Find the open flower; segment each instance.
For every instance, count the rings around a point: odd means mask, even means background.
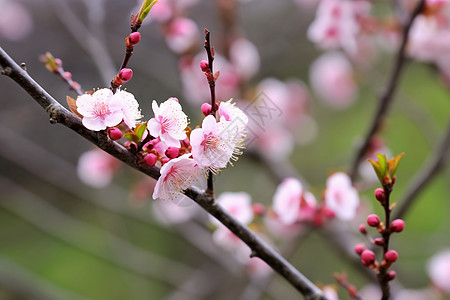
[[[76,102],[77,110],[83,117],[82,122],[85,127],[91,130],[99,131],[119,124],[123,118],[122,106],[120,97],[115,97],[110,89],[105,88],[98,90],[91,95],[87,94],[78,97]]]
[[[153,199],[171,200],[176,204],[182,206],[186,206],[191,203],[188,197],[183,194],[183,190],[187,189],[192,185],[199,185],[202,178],[201,171],[193,159],[189,158],[190,154],[186,154],[184,155],[169,161],[163,165],[160,171],[161,176],[159,178],[156,184],[153,194]]]
[[[136,121],[142,118],[139,108],[139,104],[136,100],[133,94],[125,91],[119,91],[114,94],[113,98],[118,100],[121,104],[121,108],[123,115],[123,120],[128,127],[132,128],[136,127]]]
[[[325,203],[328,208],[333,211],[338,218],[344,220],[350,220],[355,216],[357,207],[358,207],[360,202],[357,190],[353,187],[350,179],[348,175],[342,172],[339,172],[332,175],[327,179],[325,195]]]
[[[155,137],[160,137],[161,141],[165,142],[168,147],[180,147],[181,145],[180,140],[184,140],[187,136],[186,135],[185,128],[187,127],[188,121],[187,115],[183,112],[181,106],[176,98],[170,98],[159,106],[154,100],[152,106],[155,117],[149,120],[148,127],[151,135]]]
[[[193,157],[200,167],[207,168],[216,174],[220,169],[225,167],[233,156],[236,143],[236,127],[231,126],[231,122],[226,121],[216,122],[215,116],[209,115],[202,121],[202,128],[195,129],[191,132],[190,139]]]

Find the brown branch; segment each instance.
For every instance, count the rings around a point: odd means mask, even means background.
[[[405,52],[410,29],[414,20],[421,12],[424,6],[425,0],[420,0],[403,29],[402,40],[400,47],[397,52],[394,65],[387,84],[386,88],[379,99],[378,106],[372,122],[368,131],[365,136],[363,143],[361,143],[357,150],[350,168],[350,176],[353,182],[355,180],[359,164],[360,164],[370,146],[371,141],[374,136],[379,130],[382,124],[384,118],[393,99],[394,94],[399,84],[399,79],[405,63],[406,58],[406,54]]]
[[[396,210],[394,218],[395,219],[403,218],[417,198],[420,193],[426,186],[441,170],[449,159],[450,139],[450,121],[449,121],[446,132],[444,135],[436,152],[431,154],[428,159],[428,162],[418,171],[416,176],[411,180],[403,198],[399,203],[401,203]]]
[[[51,123],[59,123],[73,130],[103,150],[122,161],[133,168],[155,179],[160,176],[158,168],[138,163],[136,155],[131,153],[119,144],[108,139],[107,135],[103,132],[94,132],[89,130],[82,125],[81,120],[62,106],[41,87],[22,69],[14,62],[4,50],[0,46],[0,64],[3,68],[2,73],[12,79],[22,87],[49,115]],[[297,289],[307,300],[320,299],[326,300],[321,290],[310,281],[279,254],[269,246],[252,231],[240,223],[208,197],[204,194],[194,189],[188,189],[186,194],[209,213],[215,217],[251,248],[254,256],[258,256],[263,260]]]

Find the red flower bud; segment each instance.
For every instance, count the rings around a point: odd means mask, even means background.
[[[398,258],[398,254],[397,251],[393,250],[390,250],[386,252],[384,257],[386,260],[387,261],[391,263],[395,262]]]
[[[133,71],[131,69],[127,68],[124,68],[120,70],[119,74],[118,74],[120,79],[124,82],[128,81],[132,78],[133,74]]]
[[[200,67],[203,72],[208,72],[209,70],[209,64],[206,60],[202,60],[200,63]]]
[[[260,203],[254,203],[252,206],[253,213],[256,215],[260,216],[264,215],[266,209],[264,205]]]
[[[212,107],[211,105],[207,103],[203,103],[201,107],[202,113],[206,116],[207,116],[211,113]]]
[[[386,200],[386,196],[384,190],[381,188],[377,188],[375,191],[375,195],[376,199],[382,203],[384,203]]]
[[[365,245],[361,243],[360,244],[356,244],[354,247],[354,250],[357,255],[361,255],[362,253],[365,249]]]
[[[399,232],[403,231],[403,230],[405,226],[405,222],[401,219],[397,219],[393,221],[392,222],[390,227],[390,231],[393,232]]]
[[[117,140],[123,137],[123,132],[122,134],[121,130],[116,127],[113,127],[108,129],[108,133],[109,137],[113,140]]]
[[[157,156],[155,154],[151,153],[149,154],[147,154],[144,159],[145,163],[150,166],[154,166],[155,165],[157,160]]]
[[[367,217],[367,221],[368,225],[372,227],[376,227],[380,224],[380,220],[378,216],[376,214],[372,214]]]
[[[139,32],[134,32],[129,35],[129,39],[130,43],[134,45],[138,43],[139,43],[139,42],[141,38],[141,36]]]
[[[364,224],[360,224],[359,227],[359,231],[363,234],[367,234],[367,232],[366,228]]]
[[[161,164],[163,165],[169,161],[171,160],[167,157],[163,157],[161,160]]]
[[[361,254],[361,260],[364,265],[368,266],[372,265],[375,261],[375,255],[373,251],[366,249]]]
[[[396,275],[396,271],[392,270],[390,270],[387,274],[387,279],[390,281],[394,279],[395,279]]]
[[[373,240],[373,242],[374,244],[379,246],[383,246],[384,244],[384,239],[380,237],[376,238]]]
[[[175,147],[169,147],[166,151],[165,153],[167,157],[168,157],[172,159],[178,157],[179,153],[179,148]]]
[[[66,70],[63,75],[64,79],[68,80],[72,78],[72,76],[71,72],[67,72]]]

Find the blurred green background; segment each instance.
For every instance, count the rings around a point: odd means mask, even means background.
[[[130,200],[129,189],[143,176],[125,166],[108,189],[97,190],[81,184],[75,172],[78,156],[93,146],[62,126],[50,124],[44,111],[10,79],[3,77],[0,82],[0,299],[253,299],[245,294],[251,279],[224,253],[212,245],[208,231],[196,221],[181,226],[167,227],[157,222],[151,212],[152,200],[138,202]],[[100,41],[108,50],[115,65],[119,66],[123,53],[123,38],[129,33],[129,16],[137,1],[105,0],[101,1],[61,0],[70,10],[69,14],[62,12],[57,0],[20,0],[30,13],[33,23],[32,34],[16,42],[0,37],[0,45],[18,62],[26,62],[29,73],[62,104],[68,94],[74,96],[58,78],[48,72],[38,60],[39,55],[49,51],[63,60],[64,66],[85,89],[107,86],[89,55],[61,21],[72,14],[103,37]],[[450,115],[450,92],[430,67],[419,63],[409,63],[381,135],[394,155],[405,151],[393,197],[400,200],[411,179],[430,156],[445,131]],[[385,54],[368,72],[359,74],[360,91],[358,101],[348,109],[336,111],[315,100],[312,115],[317,122],[319,133],[314,142],[305,146],[297,146],[288,161],[308,181],[311,191],[319,198],[330,170],[347,170],[357,142],[365,132],[371,119],[378,95],[383,88],[390,68],[391,54]],[[261,70],[251,82],[255,84],[266,77],[287,78],[296,77],[308,83],[308,66],[320,53],[306,38],[306,30],[314,15],[313,10],[301,9],[291,1],[256,0],[241,4],[238,19],[245,36],[257,46],[261,56]],[[406,231],[392,237],[392,245],[401,255],[396,267],[399,282],[406,288],[422,288],[430,284],[424,267],[431,255],[450,246],[450,169],[448,165],[421,193],[406,218]],[[156,21],[141,28],[142,41],[137,47],[129,67],[134,69],[134,77],[126,86],[140,101],[145,118],[151,117],[150,102],[154,99],[161,101],[173,96],[181,96],[181,85],[177,72],[177,57],[168,50]],[[355,267],[351,267],[322,233],[314,231],[295,247],[290,261],[314,282],[325,284],[334,283],[332,273],[347,270],[351,282],[360,288],[368,282]],[[270,204],[278,183],[261,163],[244,155],[233,168],[228,168],[216,178],[217,195],[225,191],[244,191],[252,195],[254,201]],[[206,26],[214,35],[221,30],[214,2],[205,0],[190,8],[189,14],[201,28]],[[298,293],[282,279],[276,276],[262,294],[263,299],[298,299]],[[361,193],[366,211],[379,211],[372,196],[372,188]],[[200,110],[187,109],[192,123],[196,124]],[[362,214],[360,219],[349,225],[355,227],[365,218]]]

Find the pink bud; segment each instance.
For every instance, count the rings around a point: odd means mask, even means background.
[[[357,292],[357,288],[353,285],[348,285],[347,290],[351,298],[356,298],[356,297],[358,293]]]
[[[265,211],[265,206],[263,204],[259,203],[255,203],[252,205],[252,209],[254,214],[259,216],[264,215]]]
[[[394,279],[395,279],[396,275],[396,271],[392,270],[390,270],[387,274],[387,279],[390,281]]]
[[[367,232],[366,228],[364,224],[360,224],[359,227],[359,231],[363,234],[367,234]]]
[[[61,59],[59,58],[55,58],[54,61],[57,65],[58,67],[62,67],[63,64]]]
[[[361,260],[364,265],[368,266],[372,265],[375,261],[375,255],[373,251],[366,249],[361,254]]]
[[[373,241],[374,244],[379,246],[383,246],[384,244],[385,243],[383,238],[379,237],[377,239],[376,237]]]
[[[108,129],[108,133],[109,137],[113,140],[117,140],[123,137],[123,132],[122,134],[121,130],[116,127],[113,127]]]
[[[72,76],[71,72],[66,72],[68,71],[64,72],[63,76],[65,80],[66,79],[67,80],[72,78]]]
[[[166,151],[165,153],[167,157],[168,157],[172,159],[178,157],[179,153],[179,148],[175,147],[169,147]]]
[[[392,222],[390,227],[390,231],[393,232],[399,232],[403,231],[405,226],[405,222],[401,219],[397,219],[393,221]]]
[[[374,193],[375,193],[375,196],[378,201],[382,202],[382,203],[386,201],[386,196],[384,190],[381,188],[377,188]]]
[[[157,160],[157,156],[155,154],[151,153],[150,153],[146,155],[144,159],[145,163],[150,166],[154,166],[155,165]]]
[[[326,207],[323,210],[323,214],[326,218],[331,219],[333,219],[335,216],[336,215],[334,211]]]
[[[138,43],[139,43],[139,42],[141,38],[141,36],[139,32],[134,32],[129,35],[129,39],[130,43],[134,45]]]
[[[361,255],[362,253],[365,249],[365,245],[361,243],[360,244],[356,244],[354,247],[354,250],[356,254]]]
[[[367,222],[369,226],[374,227],[378,226],[380,224],[380,220],[378,216],[376,214],[372,214],[367,217]]]
[[[189,138],[187,138],[183,140],[183,142],[188,148],[190,146],[190,142]]]
[[[124,68],[120,70],[119,74],[119,78],[124,82],[125,82],[131,79],[133,75],[133,71],[131,69],[127,68]]]
[[[208,72],[209,70],[209,64],[206,60],[202,60],[200,63],[200,67],[203,72]]]
[[[207,103],[203,103],[201,107],[202,113],[206,116],[207,116],[211,113],[212,107],[211,105]]]
[[[163,157],[161,160],[161,164],[163,165],[167,163],[167,162],[171,160],[167,157]]]
[[[398,255],[397,251],[393,250],[390,250],[386,252],[384,257],[386,260],[387,261],[392,263],[396,261],[398,259]]]

